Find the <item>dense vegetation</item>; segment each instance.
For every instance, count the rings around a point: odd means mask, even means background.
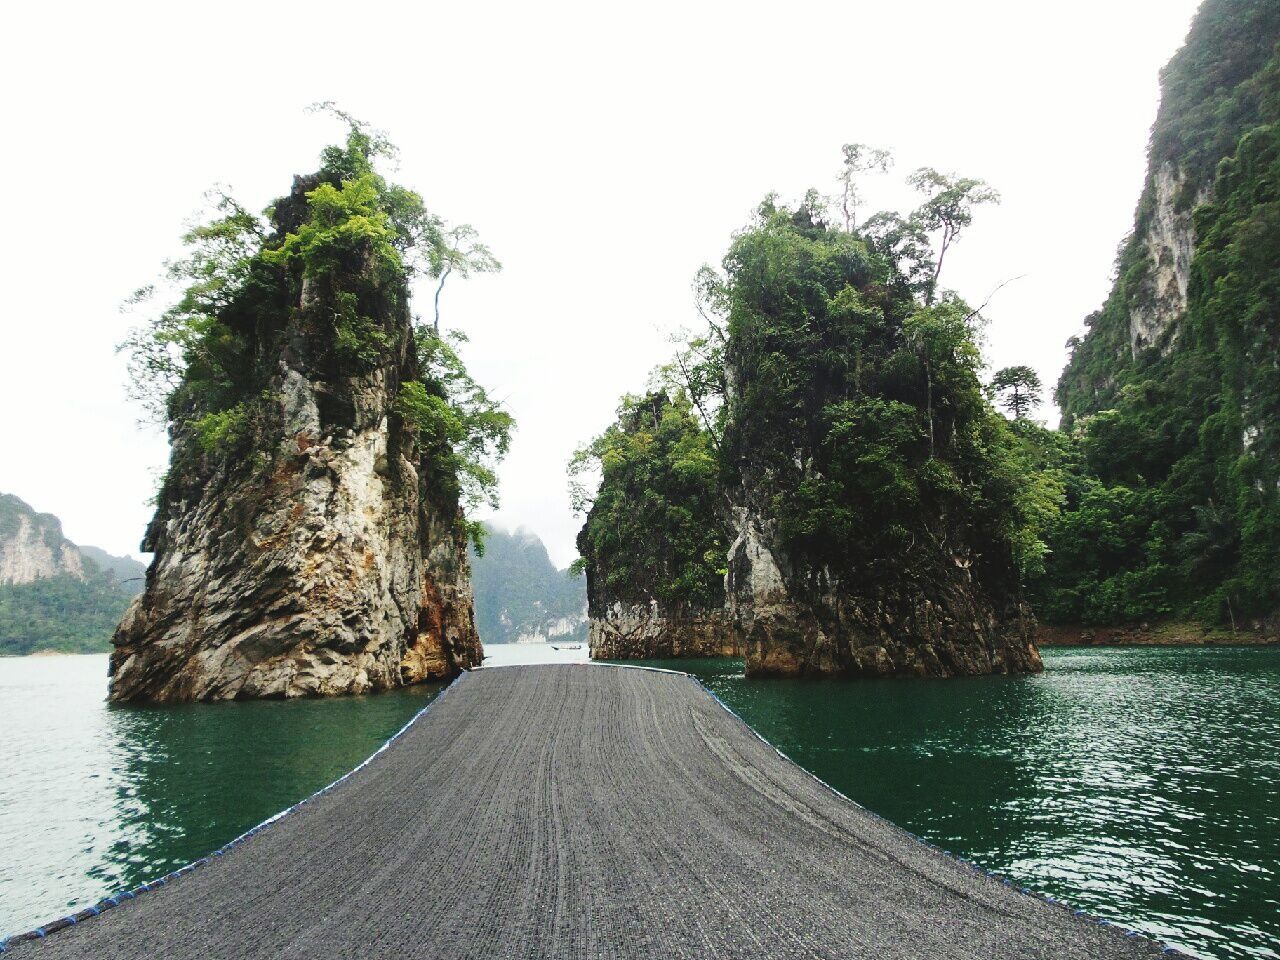
[[[104,653],[110,650],[110,640],[135,591],[126,589],[113,577],[86,564],[86,579],[65,575],[35,580],[27,584],[0,584],[0,655],[21,655],[41,651],[68,653]]]
[[[574,568],[598,579],[592,584],[596,595],[629,602],[645,602],[654,598],[667,607],[717,607],[723,604],[723,581],[728,532],[712,436],[695,414],[693,404],[683,391],[656,390],[644,396],[624,396],[616,420],[605,432],[577,452],[570,466],[574,510],[590,509],[577,541],[581,558]],[[584,481],[593,474],[599,477],[599,489],[590,494]]]
[[[554,639],[586,641],[586,589],[582,574],[555,568],[541,540],[526,530],[508,531],[485,524],[483,556],[474,553],[471,558],[475,599],[476,624],[484,644],[514,642],[521,636],[545,635],[561,621],[573,627],[569,633],[558,633]]]
[[[718,604],[722,599],[730,504],[743,489],[745,476],[767,477],[768,502],[750,506],[774,523],[788,557],[807,570],[837,569],[865,586],[924,574],[952,550],[970,550],[1005,573],[1009,592],[1017,593],[1015,561],[1028,571],[1038,571],[1044,551],[1041,535],[1061,498],[1061,487],[1045,473],[1026,483],[1033,455],[992,406],[979,376],[981,313],[940,285],[944,259],[980,206],[998,198],[984,183],[924,169],[908,178],[924,200],[908,217],[885,212],[858,223],[859,175],[888,167],[887,153],[846,146],[840,197],[830,202],[814,191],[793,208],[770,196],[731,245],[720,273],[704,267],[696,285],[707,330],[687,344],[656,378],[660,391],[624,398],[617,421],[573,460],[572,474],[598,467],[600,485],[591,499],[579,485],[577,503],[592,506],[578,543],[585,567],[599,569],[609,596]]]
[[[1165,72],[1165,100],[1153,136],[1153,167],[1168,160],[1183,169],[1193,187],[1200,176],[1213,186],[1207,202],[1194,212],[1195,244],[1186,314],[1173,324],[1162,342],[1131,355],[1127,333],[1130,314],[1148,293],[1142,281],[1152,265],[1142,237],[1151,204],[1148,194],[1138,212],[1138,234],[1122,248],[1115,291],[1076,348],[1057,389],[1064,415],[1062,435],[1036,434],[1037,455],[1062,479],[1068,498],[1048,537],[1052,552],[1032,588],[1038,611],[1048,620],[1104,624],[1177,617],[1238,626],[1270,616],[1280,604],[1280,586],[1273,562],[1280,546],[1276,423],[1280,414],[1280,378],[1275,365],[1280,327],[1280,127],[1280,6],[1249,0],[1210,0],[1201,10],[1187,44]]]
[[[1145,239],[1156,211],[1155,174],[1167,165],[1183,178],[1176,206],[1186,212],[1201,192],[1212,186],[1218,162],[1234,153],[1240,138],[1259,125],[1273,121],[1280,71],[1273,51],[1280,36],[1280,7],[1268,0],[1205,0],[1184,45],[1162,72],[1162,103],[1151,136],[1150,174],[1136,213],[1134,231],[1121,243],[1116,262],[1116,282],[1103,308],[1086,319],[1086,336],[1068,341],[1073,351],[1056,390],[1067,430],[1076,417],[1109,408],[1146,358],[1130,355],[1130,318],[1134,313],[1150,307],[1154,294],[1150,281],[1154,266]],[[1161,350],[1166,344],[1145,344],[1149,351]]]
[[[468,374],[454,346],[460,339],[440,333],[439,291],[447,277],[497,269],[498,263],[467,226],[450,227],[428,210],[419,194],[386,181],[374,163],[395,153],[385,138],[328,106],[349,125],[346,143],[323,150],[319,172],[302,180],[306,195],[282,198],[260,218],[225,195],[217,195],[213,217],[187,232],[188,256],[167,265],[166,283],[177,299],[126,341],[135,395],[155,419],[168,425],[175,452],[167,484],[194,462],[234,458],[257,448],[252,441],[265,411],[276,399],[262,386],[272,380],[280,350],[294,324],[322,326],[306,343],[324,345],[308,360],[317,372],[339,378],[368,374],[397,355],[400,318],[408,318],[410,282],[419,276],[436,283],[434,322],[414,324],[415,374],[399,384],[394,411],[417,432],[431,481],[467,506],[495,499],[494,458],[506,452],[513,420]],[[134,303],[150,301],[156,290],[151,286],[136,293]]]
[[[1162,72],[1162,103],[1152,134],[1152,166],[1174,161],[1196,180],[1211,179],[1219,160],[1232,154],[1240,137],[1266,118],[1268,98],[1274,96],[1276,77],[1273,53],[1280,34],[1280,7],[1270,0],[1205,0],[1191,27],[1187,41]]]
[[[77,547],[63,537],[61,523],[50,514],[39,514],[16,496],[0,493],[0,554],[23,547],[19,540],[29,538],[32,530],[53,555],[53,567],[42,572],[49,574],[24,584],[0,582],[0,655],[20,655],[40,651],[75,653],[100,653],[109,650],[112,633],[133,596],[139,591],[145,566],[129,557],[115,557],[95,547]],[[84,577],[69,571],[62,561],[63,551],[78,552]],[[25,538],[19,535],[25,526],[29,532]]]
[[[811,204],[791,209],[769,202],[761,208],[756,223],[737,237],[725,261],[724,295],[728,332],[727,363],[741,388],[731,397],[723,462],[730,485],[744,469],[769,475],[772,501],[762,511],[776,520],[788,556],[803,558],[813,567],[857,571],[862,582],[898,577],[929,553],[916,547],[946,534],[938,526],[939,517],[969,525],[977,551],[999,553],[1021,538],[1026,516],[1013,439],[1006,422],[988,404],[978,376],[981,360],[975,341],[978,314],[954,294],[936,295],[937,268],[920,270],[916,253],[905,255],[883,238],[833,228]],[[929,278],[919,288],[910,281],[914,274]]]

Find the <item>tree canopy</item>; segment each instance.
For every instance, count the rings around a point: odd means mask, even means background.
[[[668,607],[718,607],[724,602],[723,580],[728,541],[716,453],[710,437],[685,394],[655,391],[643,396],[627,395],[620,404],[616,420],[603,433],[577,451],[570,463],[571,498],[575,511],[588,513],[577,542],[581,558],[574,569],[586,570],[596,596],[631,602],[656,600]]]
[[[1007,422],[993,410],[979,377],[981,313],[939,285],[943,255],[972,221],[973,208],[996,197],[981,181],[920,172],[911,181],[926,192],[925,203],[911,214],[879,213],[858,224],[862,175],[888,169],[888,152],[846,145],[835,199],[812,190],[794,207],[768,196],[746,228],[736,234],[719,270],[704,266],[695,279],[695,300],[706,327],[685,340],[652,381],[657,392],[625,398],[615,425],[578,453],[571,465],[577,507],[591,509],[578,541],[584,567],[602,570],[614,595],[711,600],[720,596],[728,536],[727,508],[748,472],[769,477],[770,502],[764,506],[791,557],[813,569],[855,570],[867,582],[900,577],[921,566],[922,547],[964,532],[995,565],[1038,567],[1046,551],[1041,536],[1062,495],[1053,482],[1027,486],[1028,454]],[[650,569],[664,571],[655,583],[646,575]]]
[[[1016,365],[1003,368],[995,373],[992,379],[992,387],[996,393],[1000,403],[1015,420],[1026,420],[1042,403],[1042,382],[1034,369],[1025,365]]]

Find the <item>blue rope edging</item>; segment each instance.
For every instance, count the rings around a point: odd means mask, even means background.
[[[0,938],[0,954],[7,952],[12,946],[19,943],[42,939],[50,934],[96,916],[129,900],[166,884],[225,854],[231,849],[314,800],[329,792],[364,768],[399,739],[450,691],[455,687],[468,671],[464,671],[457,676],[396,732],[362,762],[335,780],[289,807],[275,814],[226,843],[208,855],[176,869],[154,880],[143,883],[133,889],[116,892],[101,899],[95,904],[32,929]]]

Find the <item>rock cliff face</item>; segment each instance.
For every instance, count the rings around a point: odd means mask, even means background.
[[[256,367],[268,372],[244,410],[250,436],[228,455],[202,453],[190,431],[175,427],[173,461],[143,546],[155,554],[143,593],[127,613],[114,638],[111,696],[116,700],[182,701],[365,693],[454,674],[479,662],[482,655],[473,615],[469,563],[456,500],[435,487],[413,432],[395,411],[397,389],[418,375],[406,290],[401,282],[361,275],[369,268],[357,258],[345,267],[381,331],[376,359],[354,364],[335,351],[332,312],[310,281],[293,279],[272,310],[257,311],[241,335],[256,346]],[[292,195],[277,204],[274,217],[280,235],[295,230],[306,215],[306,193],[320,182],[313,177],[296,179]]]
[[[1153,207],[1141,239],[1149,269],[1134,294],[1130,307],[1129,336],[1131,355],[1136,358],[1147,348],[1157,345],[1164,353],[1171,349],[1177,333],[1176,322],[1186,312],[1192,260],[1196,242],[1193,213],[1210,198],[1210,185],[1192,183],[1187,173],[1171,161],[1166,161],[1152,175]]]
[[[78,547],[64,537],[60,521],[54,515],[37,513],[16,496],[0,493],[0,585],[17,585],[31,583],[36,580],[65,576],[84,581],[86,574],[82,556]]]
[[[645,604],[612,603],[607,609],[597,611],[590,619],[589,644],[591,658],[607,660],[692,658],[742,655],[743,650],[735,624],[725,610],[662,611],[656,601]]]
[[[873,677],[896,675],[939,677],[1042,671],[1043,665],[1034,641],[1035,622],[1016,593],[991,589],[994,582],[1016,583],[1012,570],[993,570],[972,552],[955,553],[925,578],[891,581],[889,586],[870,587],[853,576],[839,577],[832,569],[810,570],[785,555],[770,521],[748,507],[739,511],[739,535],[730,548],[727,591],[729,612],[743,640],[747,674],[758,676],[834,675]]]
[[[1276,361],[1280,292],[1275,281],[1280,247],[1280,4],[1266,0],[1203,0],[1184,44],[1161,73],[1162,102],[1151,135],[1147,183],[1139,202],[1131,235],[1121,245],[1112,292],[1100,310],[1087,319],[1085,335],[1069,341],[1073,353],[1056,387],[1064,431],[1082,454],[1078,467],[1090,480],[1069,493],[1034,593],[1038,608],[1049,621],[1122,630],[1144,621],[1158,630],[1191,622],[1256,632],[1280,610],[1280,584],[1273,572],[1280,545],[1280,371]]]
[[[1072,341],[1073,353],[1058,383],[1057,396],[1067,424],[1115,405],[1120,386],[1132,373],[1175,351],[1187,313],[1197,243],[1196,213],[1212,201],[1218,163],[1235,152],[1242,135],[1268,119],[1267,97],[1276,80],[1268,68],[1280,31],[1280,6],[1258,0],[1203,0],[1184,44],[1161,73],[1161,104],[1152,129],[1147,178],[1135,215],[1133,232],[1120,248],[1115,284],[1104,307],[1086,319],[1087,334]]]
[[[72,653],[102,653],[108,651],[110,637],[131,599],[140,590],[138,579],[145,571],[145,566],[133,558],[113,556],[96,547],[78,546],[65,538],[59,518],[38,512],[16,496],[0,494],[0,655],[23,655],[45,651]]]
[[[655,600],[636,602],[596,599],[589,609],[589,646],[591,658],[600,660],[665,659],[730,656],[740,656],[743,652],[737,626],[725,609],[665,609]]]

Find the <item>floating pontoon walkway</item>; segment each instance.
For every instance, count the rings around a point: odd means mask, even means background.
[[[1095,960],[1160,956],[1160,947],[1007,886],[926,845],[841,797],[774,752],[689,676],[595,665],[559,665],[479,670],[463,676],[391,745],[348,779],[205,864],[116,907],[30,942],[11,943],[6,957],[99,960],[290,960],[448,958],[605,958],[862,958],[876,960],[1039,958]]]

